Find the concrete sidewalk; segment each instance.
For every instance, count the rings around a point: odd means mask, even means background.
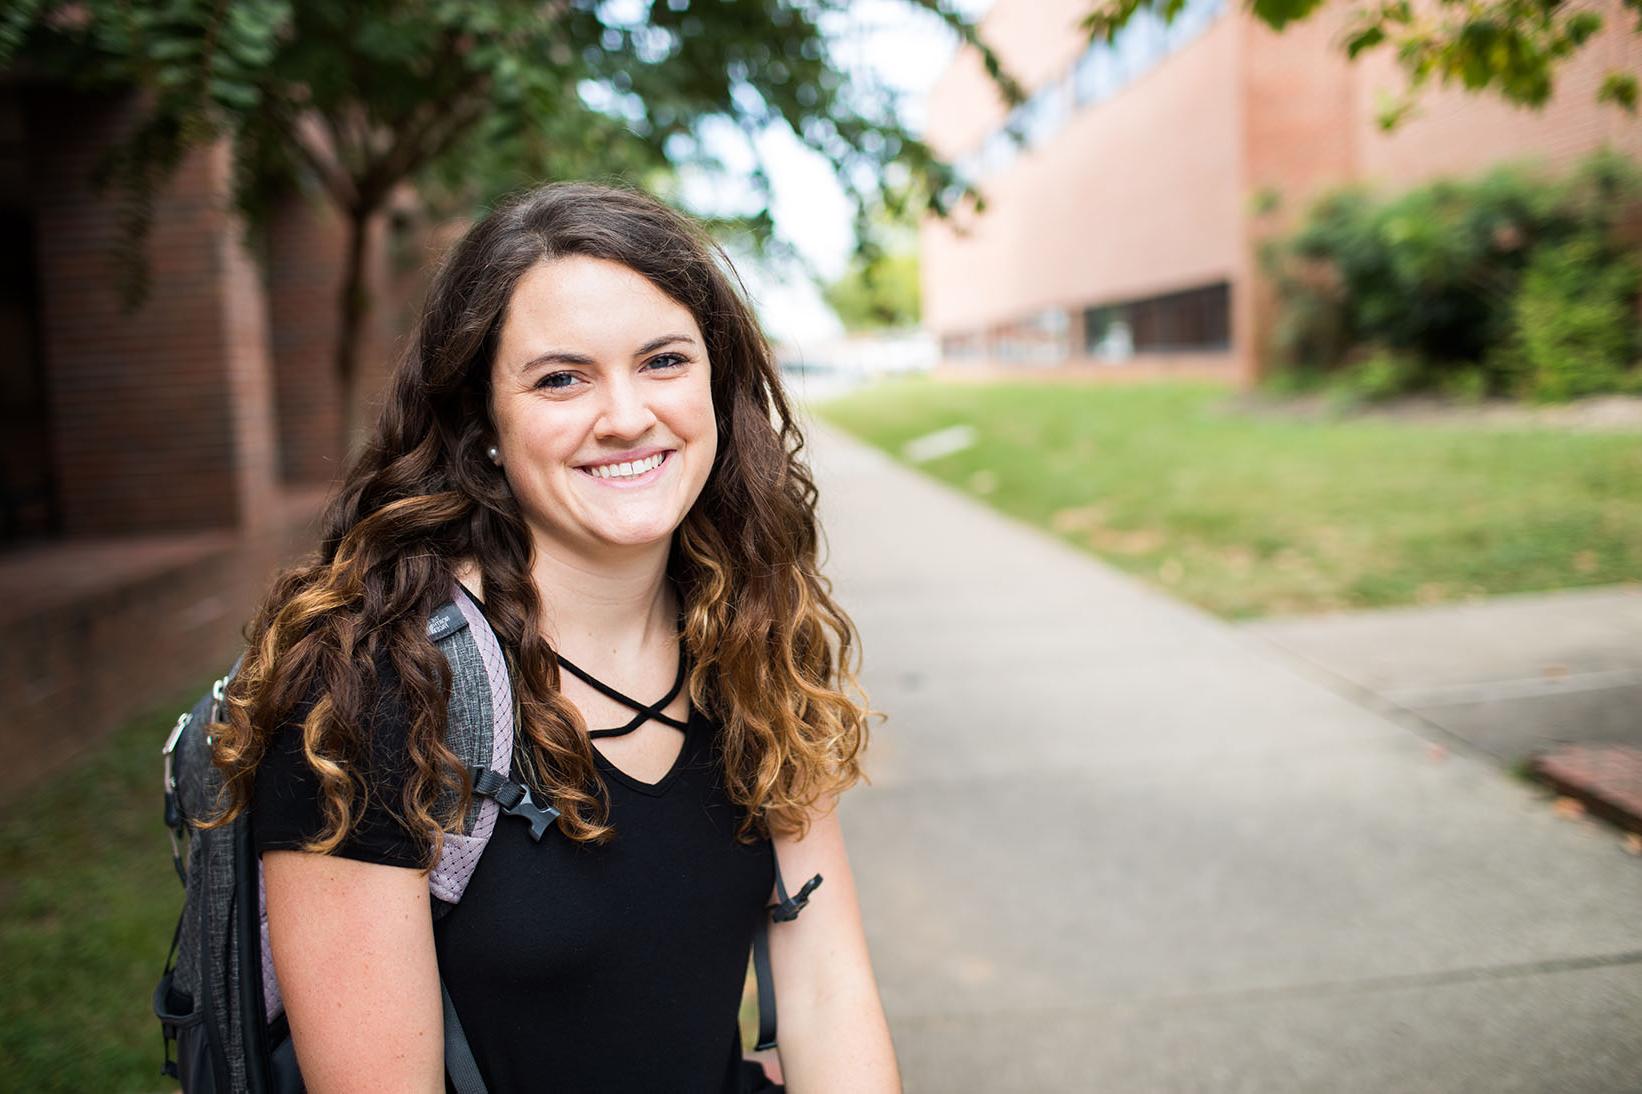
[[[810,430],[837,592],[863,631],[867,687],[890,720],[875,730],[867,767],[875,782],[848,795],[843,812],[880,983],[909,1091],[1630,1092],[1642,1087],[1642,869],[1606,830],[1557,818],[1539,791],[1464,753],[1436,759],[1426,739],[1324,687],[1259,641],[820,428]]]
[[[1420,733],[1515,770],[1529,767],[1591,811],[1642,839],[1642,584],[1493,597],[1479,602],[1285,618],[1244,624],[1243,631],[1258,636],[1326,685]]]
[[[1473,603],[1284,618],[1241,625],[1322,677],[1392,714],[1406,713],[1509,767],[1565,743],[1613,743],[1642,747],[1642,584],[1496,597]]]

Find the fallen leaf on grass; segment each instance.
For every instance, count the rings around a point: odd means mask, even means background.
[[[1253,552],[1247,548],[1239,546],[1232,546],[1220,550],[1217,555],[1220,561],[1232,572],[1240,575],[1249,573],[1256,562],[1256,558]]]
[[[1099,527],[1105,519],[1105,506],[1097,504],[1056,510],[1050,518],[1050,527],[1058,534],[1068,534],[1085,531]]]
[[[1416,600],[1422,604],[1436,604],[1444,602],[1448,596],[1447,586],[1440,582],[1427,582],[1418,586],[1415,595]]]
[[[1165,540],[1161,533],[1148,529],[1127,530],[1099,528],[1088,533],[1087,542],[1096,549],[1127,555],[1142,555],[1163,547]]]
[[[1290,573],[1307,570],[1312,568],[1311,560],[1303,553],[1291,547],[1283,547],[1271,557],[1272,564],[1279,570]]]

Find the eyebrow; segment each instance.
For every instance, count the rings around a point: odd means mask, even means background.
[[[581,366],[589,366],[595,364],[593,358],[573,352],[549,350],[532,358],[519,368],[519,373],[523,374],[539,366],[549,364],[565,364]],[[640,357],[670,344],[681,343],[695,345],[694,339],[684,334],[666,334],[650,340],[638,348],[633,356]]]

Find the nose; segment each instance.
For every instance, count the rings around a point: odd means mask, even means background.
[[[605,385],[604,399],[594,433],[601,438],[636,439],[648,431],[656,422],[657,418],[639,384],[631,376],[618,376]]]

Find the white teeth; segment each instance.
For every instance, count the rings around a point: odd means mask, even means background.
[[[665,457],[665,453],[659,453],[642,460],[594,466],[588,469],[592,475],[602,478],[624,478],[642,474],[660,465]]]

